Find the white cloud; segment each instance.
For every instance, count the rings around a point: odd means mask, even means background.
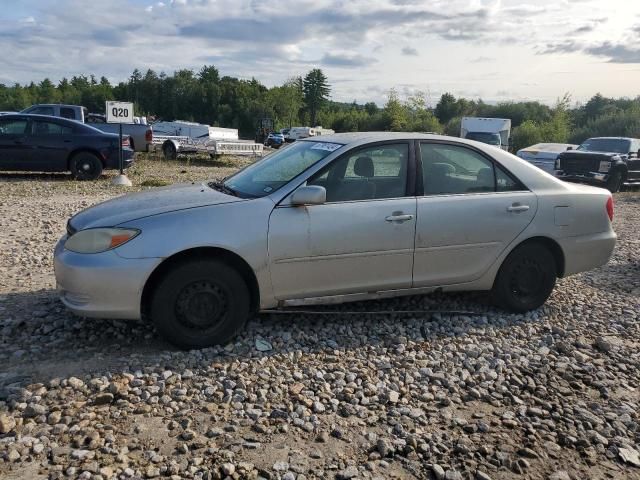
[[[633,26],[640,23],[632,3],[625,0],[611,0],[604,5],[598,1],[533,0],[353,0],[346,2],[339,0],[164,0],[112,0],[108,2],[88,2],[81,0],[61,0],[49,3],[36,3],[16,21],[10,21],[0,12],[0,50],[13,53],[3,59],[3,81],[10,83],[95,73],[117,81],[126,78],[134,68],[171,72],[180,68],[200,68],[203,63],[214,63],[223,74],[257,78],[270,86],[318,65],[334,80],[333,98],[381,101],[388,88],[405,84],[422,90],[478,93],[486,98],[497,98],[506,91],[525,98],[553,99],[570,89],[576,98],[609,89],[612,95],[636,95],[637,71],[602,82],[617,67],[608,60],[639,64]],[[549,71],[583,71],[571,84]]]

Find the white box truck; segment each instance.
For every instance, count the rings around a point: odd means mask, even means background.
[[[511,120],[498,118],[463,117],[461,123],[461,138],[478,141],[484,143],[500,147],[504,150],[508,150],[510,142],[510,138]]]

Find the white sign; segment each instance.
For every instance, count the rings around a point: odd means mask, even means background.
[[[343,146],[342,144],[338,144],[325,142],[315,142],[313,146],[312,145],[311,150],[323,150],[327,151],[332,152],[338,149]]]
[[[133,124],[133,103],[124,102],[106,101],[106,119],[107,123],[114,123]]]

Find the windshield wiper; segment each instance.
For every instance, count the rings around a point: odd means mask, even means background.
[[[220,182],[210,182],[208,185],[212,188],[226,194],[238,197],[239,196],[237,192],[231,188],[227,187],[224,183]]]

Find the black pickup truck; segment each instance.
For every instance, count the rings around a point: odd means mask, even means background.
[[[640,185],[640,139],[620,137],[599,137],[586,140],[576,149],[563,152],[557,158],[555,168],[557,177],[564,180],[589,184],[604,187],[613,192],[618,192],[623,185]]]

